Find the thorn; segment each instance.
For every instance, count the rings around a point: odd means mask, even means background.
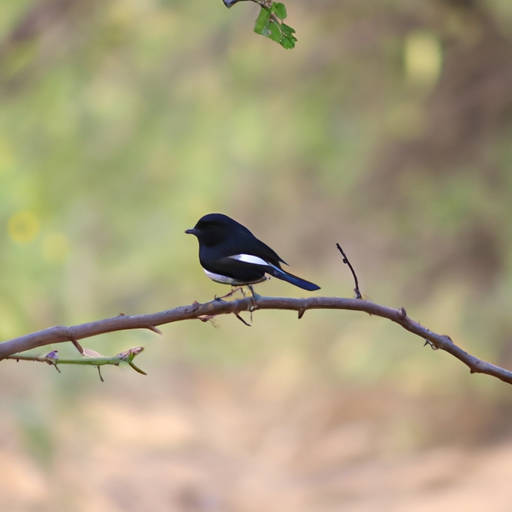
[[[98,358],[105,357],[103,355],[91,349],[85,348],[84,351],[83,356],[88,357],[95,358],[100,357]]]
[[[102,376],[100,366],[97,366],[97,368],[99,376],[101,382],[104,382],[104,380]]]
[[[243,319],[238,313],[234,312],[234,315],[243,323],[247,326],[249,327],[252,325],[250,324]]]
[[[144,375],[146,375],[148,374],[141,369],[136,366],[133,362],[129,362],[129,366],[130,366],[137,372]]]
[[[147,329],[152,331],[159,335],[162,335],[162,331],[159,330],[159,329],[152,325],[147,325],[146,327]]]
[[[434,343],[427,339],[425,339],[425,342],[423,346],[424,347],[428,345],[433,350],[438,350],[438,348]]]
[[[217,327],[215,320],[215,315],[201,315],[196,318],[203,322],[210,322],[216,329]]]
[[[303,316],[306,310],[307,309],[302,308],[298,310],[298,319],[300,320]]]
[[[70,340],[82,356],[84,354],[84,350],[80,343],[76,339],[72,338]]]

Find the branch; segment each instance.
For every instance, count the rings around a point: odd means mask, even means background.
[[[396,309],[377,304],[366,300],[334,297],[314,297],[298,299],[293,298],[265,297],[257,296],[228,301],[218,299],[202,304],[195,302],[191,305],[179,307],[152,314],[132,316],[122,314],[112,318],[69,327],[57,326],[0,343],[0,359],[4,359],[17,353],[50,344],[74,341],[110,332],[133,329],[149,329],[159,333],[155,326],[179,321],[196,319],[207,321],[218,315],[233,314],[237,315],[241,312],[272,309],[297,311],[300,318],[306,310],[323,309],[358,311],[385,318],[396,323],[408,331],[427,341],[433,348],[446,351],[468,366],[471,372],[486,374],[497,378],[512,385],[512,372],[472,356],[456,345],[448,336],[437,334],[408,317],[404,308]],[[22,359],[19,355],[13,359]]]
[[[98,353],[88,349],[81,351],[84,357],[78,358],[59,358],[57,349],[43,356],[39,356],[20,354],[16,354],[8,356],[4,359],[12,359],[18,361],[22,360],[27,361],[43,362],[54,366],[59,373],[61,373],[57,365],[64,364],[88,366],[93,366],[97,367],[101,381],[103,382],[100,366],[107,365],[111,365],[118,366],[122,363],[127,364],[140,374],[147,375],[144,371],[139,368],[133,363],[133,359],[145,349],[142,347],[135,347],[122,352],[112,357],[104,356]]]

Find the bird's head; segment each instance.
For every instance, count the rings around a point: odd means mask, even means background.
[[[197,222],[194,228],[185,230],[185,233],[195,235],[201,243],[207,246],[215,245],[223,241],[235,232],[240,230],[240,228],[245,229],[243,226],[226,215],[218,213],[212,213],[204,216]]]

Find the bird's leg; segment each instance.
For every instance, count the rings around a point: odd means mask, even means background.
[[[247,285],[251,293],[251,300],[252,304],[249,310],[250,312],[251,320],[251,324],[252,322],[252,312],[256,309],[257,305],[256,300],[256,295],[253,288],[251,284],[249,284]]]
[[[239,286],[231,286],[231,291],[225,295],[218,297],[219,296],[215,296],[215,300],[223,300],[232,296],[239,290],[241,290],[245,298],[245,294],[243,291],[243,287]]]

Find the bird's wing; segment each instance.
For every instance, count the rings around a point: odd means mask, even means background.
[[[259,257],[267,264],[275,265],[279,268],[281,263],[288,265],[276,252],[263,242],[255,237],[247,229],[247,232],[238,231],[238,236],[233,239],[230,245],[230,256],[239,255],[243,255]]]

